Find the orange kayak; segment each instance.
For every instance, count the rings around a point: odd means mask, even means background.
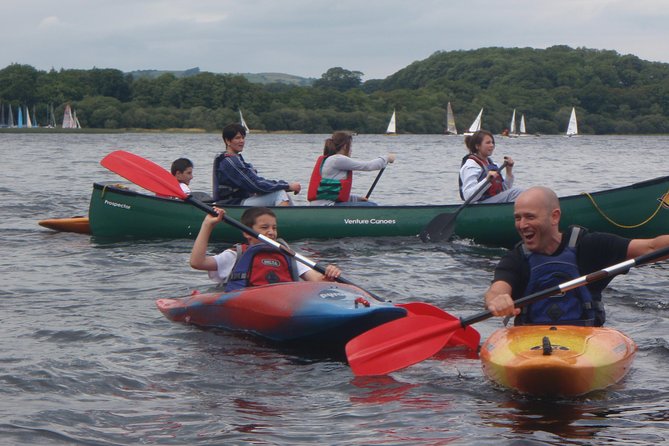
[[[72,232],[86,234],[90,234],[89,217],[77,216],[69,218],[49,219],[38,221],[39,225],[56,231],[65,232]]]
[[[621,380],[627,373],[633,360],[637,347],[633,340],[617,330],[600,327],[552,326],[520,326],[497,330],[483,343],[480,353],[484,374],[495,383],[522,393],[539,396],[562,397],[578,396],[596,390],[605,388]]]

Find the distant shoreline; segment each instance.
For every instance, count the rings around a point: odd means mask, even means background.
[[[129,128],[119,129],[104,129],[94,128],[72,129],[36,127],[30,128],[0,128],[0,133],[41,134],[49,133],[66,134],[104,134],[137,133],[219,133],[220,130],[209,131],[201,128],[178,128],[156,129]],[[296,131],[274,131],[270,132],[265,130],[258,130],[252,129],[251,134],[301,134],[304,132]]]

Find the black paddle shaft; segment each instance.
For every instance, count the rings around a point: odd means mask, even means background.
[[[457,216],[467,206],[481,193],[489,186],[490,178],[486,176],[486,181],[459,207],[452,213],[443,213],[436,216],[429,222],[419,235],[420,239],[424,242],[431,241],[438,242],[449,239],[454,231]],[[502,170],[509,164],[505,161],[499,168],[500,175]]]
[[[366,195],[365,198],[369,198],[385,169],[385,167],[381,169],[380,170],[371,186]]]

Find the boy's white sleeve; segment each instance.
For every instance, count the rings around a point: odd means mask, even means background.
[[[222,283],[227,281],[227,279],[231,272],[236,260],[237,256],[236,250],[228,249],[214,256],[214,258],[217,264],[217,271],[208,271],[209,278],[218,283]]]
[[[298,276],[300,277],[311,269],[311,268],[304,264],[298,261],[297,262],[297,268]]]

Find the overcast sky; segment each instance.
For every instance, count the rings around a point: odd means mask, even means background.
[[[364,80],[387,77],[414,61],[425,59],[436,51],[466,50],[492,46],[544,48],[558,44],[616,51],[622,54],[633,54],[645,60],[669,62],[669,0],[663,0],[269,0],[0,0],[0,21],[4,42],[0,51],[0,69],[12,63],[27,64],[41,70],[68,68],[114,68],[126,71],[144,69],[181,70],[195,67],[217,73],[246,73],[275,72],[318,78],[329,68],[337,67],[364,72]]]

